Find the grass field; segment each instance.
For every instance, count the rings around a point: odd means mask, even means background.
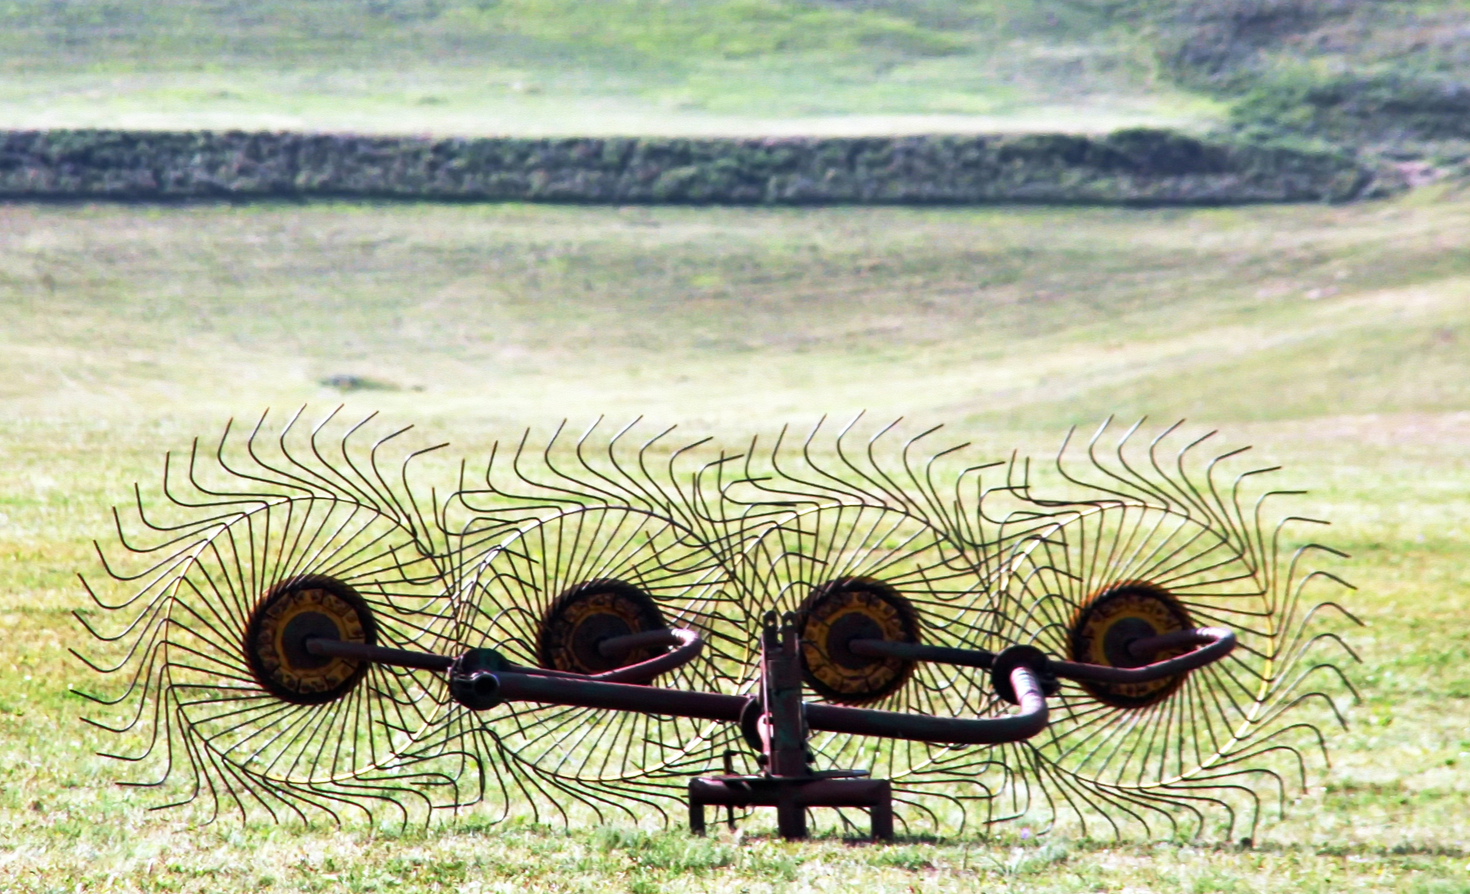
[[[1087,5],[1046,2],[957,2],[789,3],[770,0],[608,0],[595,4],[548,0],[453,2],[446,0],[322,0],[308,4],[269,0],[248,5],[192,0],[139,4],[114,2],[58,3],[27,1],[0,5],[0,120],[8,128],[85,127],[339,130],[450,135],[704,134],[709,135],[848,134],[1020,130],[1106,131],[1128,125],[1204,126],[1221,118],[1221,104],[1182,92],[1155,78],[1153,56],[1132,30]]]
[[[1183,211],[996,209],[769,210],[309,204],[169,207],[14,205],[0,207],[0,398],[6,423],[0,435],[0,888],[11,890],[849,890],[1259,891],[1470,891],[1470,653],[1466,486],[1470,486],[1470,302],[1470,200],[1445,192],[1420,191],[1389,203]],[[65,650],[84,641],[67,614],[85,600],[74,574],[96,569],[88,541],[108,534],[107,506],[127,500],[132,480],[155,487],[163,451],[218,432],[228,416],[339,402],[418,426],[471,456],[524,425],[641,415],[728,437],[857,412],[943,423],[1000,459],[1015,445],[1044,455],[1072,423],[1090,427],[1110,412],[1209,427],[1287,467],[1279,483],[1311,489],[1293,508],[1336,520],[1328,541],[1354,555],[1342,568],[1359,589],[1350,603],[1370,625],[1352,640],[1363,656],[1351,729],[1332,737],[1334,764],[1247,848],[1209,841],[1026,839],[1009,826],[979,838],[875,847],[774,842],[762,817],[739,839],[690,840],[677,830],[488,828],[472,814],[423,832],[190,826],[186,816],[145,813],[137,796],[112,785],[118,768],[90,754],[105,741],[75,721],[82,706],[65,691],[91,677]],[[357,377],[355,391],[322,385],[333,376]]]
[[[1377,204],[1217,209],[738,209],[374,204],[0,205],[0,891],[799,891],[1470,892],[1470,386],[1470,195],[1442,184]],[[67,691],[94,678],[67,650],[87,641],[69,614],[87,600],[75,574],[97,572],[91,540],[110,536],[108,508],[158,484],[162,453],[269,408],[325,411],[343,401],[473,456],[523,428],[640,416],[734,441],[829,414],[940,423],[987,455],[1049,454],[1072,424],[1090,429],[1110,413],[1164,425],[1180,417],[1286,467],[1277,483],[1308,488],[1293,511],[1335,520],[1324,540],[1354,556],[1335,567],[1359,587],[1348,603],[1363,618],[1350,729],[1330,736],[1333,766],[1257,830],[1254,842],[1025,836],[1021,825],[963,839],[907,840],[883,847],[776,841],[767,815],[734,836],[692,839],[676,828],[492,826],[474,812],[421,830],[194,825],[188,813],[151,813],[96,750],[112,743],[76,720],[84,706]],[[0,121],[7,127],[285,128],[450,134],[785,134],[1107,129],[1138,124],[1209,128],[1227,119],[1227,100],[1182,91],[1159,66],[1164,14],[1180,5],[1088,0],[690,0],[489,0],[58,2],[0,2]],[[1247,20],[1224,75],[1319,64],[1336,72],[1413,57],[1462,72],[1456,3],[1310,4],[1258,5],[1263,10],[1321,7],[1329,14],[1258,52]]]

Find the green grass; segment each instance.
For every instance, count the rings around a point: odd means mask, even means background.
[[[0,4],[0,117],[8,127],[242,128],[461,134],[840,134],[1012,130],[1104,131],[1131,125],[1201,126],[1220,118],[1220,104],[1180,92],[1155,78],[1153,56],[1127,26],[1084,4],[1050,2],[813,2],[809,0],[607,0],[593,4],[551,0],[484,2],[413,0],[222,3],[205,0],[63,3],[26,0]]]
[[[1470,76],[1469,16],[1460,0],[862,0],[374,0],[232,3],[211,0],[13,0],[0,4],[0,119],[8,128],[249,129],[464,135],[834,135],[1006,131],[1102,132],[1138,125],[1202,131],[1226,126],[1260,139],[1323,139],[1395,158],[1424,157],[1445,170],[1458,170],[1466,156],[1463,103],[1443,99]]]
[[[1469,200],[1435,190],[1380,204],[1170,211],[1029,209],[733,209],[382,205],[0,206],[0,597],[0,888],[23,890],[832,890],[1464,891],[1470,888],[1470,631],[1470,507],[1470,357]],[[978,838],[877,847],[771,841],[772,817],[758,817],[740,837],[693,841],[676,830],[491,828],[472,812],[423,832],[190,826],[185,815],[145,813],[143,797],[114,785],[120,768],[90,754],[107,741],[75,720],[82,707],[66,690],[91,678],[65,650],[85,642],[67,613],[85,601],[74,574],[96,570],[89,540],[109,535],[108,506],[128,500],[132,480],[156,488],[162,452],[217,433],[229,415],[346,401],[351,412],[377,409],[473,456],[525,425],[646,415],[729,438],[858,411],[948,425],[999,459],[1016,446],[1044,455],[1071,424],[1093,425],[1107,413],[1189,419],[1286,466],[1279,484],[1310,488],[1293,509],[1335,520],[1327,541],[1351,553],[1352,606],[1370,625],[1352,639],[1364,659],[1350,730],[1332,736],[1333,767],[1259,830],[1253,850],[1202,842],[1038,840],[1010,826]]]

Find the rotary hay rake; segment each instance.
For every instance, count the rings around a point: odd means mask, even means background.
[[[1226,472],[1243,451],[1214,455],[1172,426],[1145,444],[1135,425],[1104,450],[1105,423],[1079,456],[1065,443],[1056,463],[1061,487],[1043,492],[1026,461],[974,463],[967,445],[938,445],[938,428],[902,439],[895,424],[861,435],[853,425],[729,449],[626,429],[496,445],[480,473],[461,463],[456,486],[426,491],[410,482],[425,453],[373,421],[305,423],[298,412],[271,434],[264,415],[247,436],[165,459],[161,501],[136,491],[128,525],[114,512],[120,550],[99,551],[108,580],[78,619],[99,642],[82,660],[118,680],[87,720],[125,740],[115,757],[141,768],[132,784],[162,790],[159,807],[194,805],[202,817],[409,820],[475,808],[496,820],[669,822],[682,804],[696,833],[713,805],[732,827],[755,807],[775,807],[782,836],[805,837],[811,807],[832,807],[839,827],[889,839],[895,830],[953,833],[1015,819],[1043,828],[1252,835],[1268,798],[1280,809],[1315,755],[1327,760],[1321,720],[1343,721],[1333,693],[1357,696],[1333,657],[1354,657],[1335,629],[1354,618],[1324,591],[1348,585],[1309,560],[1334,551],[1291,535],[1300,519],[1271,512],[1281,492],[1252,487],[1265,468]]]

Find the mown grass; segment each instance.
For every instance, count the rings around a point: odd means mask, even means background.
[[[1470,306],[1464,299],[1470,280],[1470,201],[1424,190],[1391,203],[1217,210],[885,209],[812,210],[304,204],[235,206],[8,205],[0,208],[0,468],[0,888],[20,890],[837,890],[1463,891],[1470,888],[1470,631],[1470,514],[1463,496],[1470,481]],[[107,507],[128,500],[132,480],[156,488],[162,451],[217,434],[228,416],[346,400],[350,412],[377,410],[473,457],[524,426],[638,415],[729,438],[856,412],[942,422],[998,459],[1015,446],[1045,455],[1070,424],[1093,425],[1107,413],[1190,419],[1287,466],[1278,483],[1311,489],[1292,509],[1335,520],[1327,540],[1355,556],[1340,568],[1359,588],[1349,603],[1370,625],[1351,639],[1364,661],[1352,674],[1363,696],[1348,730],[1330,735],[1333,767],[1259,829],[1252,849],[1209,841],[1091,841],[1025,836],[1021,825],[973,838],[863,848],[834,840],[792,845],[769,839],[771,817],[757,817],[739,837],[694,841],[675,829],[488,827],[472,813],[423,830],[192,827],[187,815],[147,813],[145,796],[113,785],[120,768],[91,754],[109,740],[75,721],[82,705],[66,691],[92,678],[66,651],[85,640],[67,614],[86,600],[74,574],[96,569],[89,540],[111,536]]]
[[[427,0],[219,3],[202,0],[66,3],[19,0],[0,5],[0,116],[8,127],[242,128],[454,134],[828,134],[1012,130],[1105,131],[1129,125],[1196,125],[1219,118],[1219,105],[1156,82],[1152,58],[1129,27],[1086,5],[1032,0],[1022,3],[919,2],[843,3],[778,0],[611,0],[594,4],[549,0],[470,2]]]

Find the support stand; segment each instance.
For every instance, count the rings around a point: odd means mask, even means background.
[[[779,833],[788,840],[807,838],[806,811],[808,807],[857,807],[870,809],[872,839],[887,840],[894,836],[890,781],[863,778],[867,772],[847,770],[812,772],[803,710],[800,644],[791,614],[786,615],[778,625],[774,611],[766,615],[762,633],[761,711],[756,726],[762,750],[759,760],[766,772],[758,776],[734,775],[692,779],[689,785],[690,828],[694,834],[705,834],[704,808],[708,805],[735,807],[776,807]]]

